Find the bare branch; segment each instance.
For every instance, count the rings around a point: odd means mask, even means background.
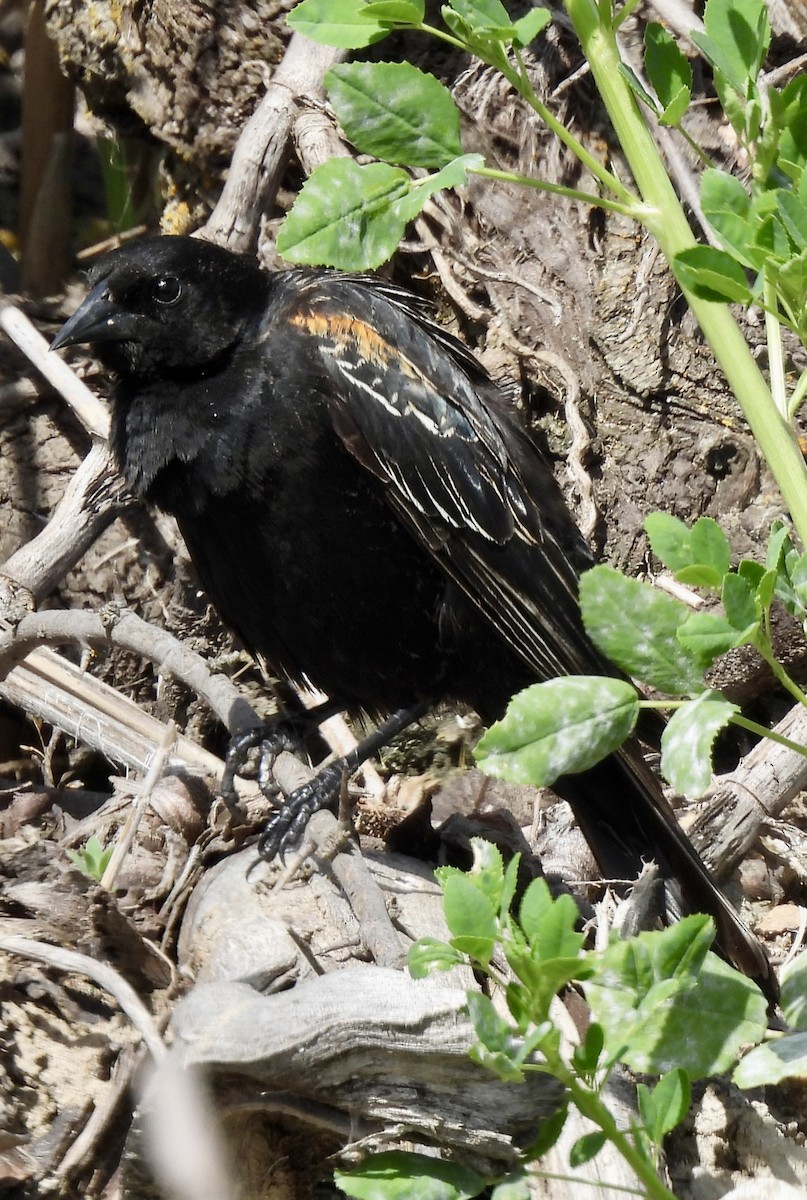
[[[115,970],[107,964],[77,952],[16,935],[0,936],[0,950],[26,958],[42,962],[59,970],[84,975],[92,980],[114,997],[121,1009],[140,1034],[155,1061],[160,1061],[165,1057],[166,1049],[150,1014],[130,984]]]
[[[302,99],[321,100],[323,96],[322,81],[327,68],[344,58],[344,52],[315,44],[300,34],[294,34],[282,61],[275,70],[264,97],[242,132],[235,149],[227,179],[218,203],[211,216],[199,235],[235,251],[247,252],[256,250],[261,217],[271,205],[286,166],[293,129],[299,116],[298,103]],[[304,122],[304,142],[308,127]]]

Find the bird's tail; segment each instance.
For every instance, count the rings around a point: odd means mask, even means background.
[[[553,788],[569,802],[605,878],[636,879],[642,862],[651,852],[665,879],[678,885],[684,912],[701,912],[712,916],[717,929],[716,948],[731,964],[755,981],[770,1000],[775,1001],[778,989],[771,965],[757,938],[746,926],[716,884],[662,796],[655,777],[645,763],[638,744],[628,745],[586,772],[561,778]]]

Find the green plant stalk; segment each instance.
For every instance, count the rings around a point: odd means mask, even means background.
[[[791,420],[795,416],[807,392],[807,370],[805,370],[800,377],[791,397],[788,416]]]
[[[589,151],[551,111],[536,94],[530,82],[522,59],[517,48],[513,48],[519,70],[514,70],[507,61],[498,65],[503,74],[519,94],[526,100],[547,126],[603,186],[607,188],[621,202],[638,206],[638,199],[622,182],[615,174],[608,170],[598,158]]]
[[[626,0],[626,2],[620,10],[614,14],[614,28],[618,28],[633,12],[641,0]]]
[[[613,28],[605,24],[591,0],[563,0],[644,203],[641,222],[655,238],[670,265],[678,253],[697,244],[649,130],[619,69],[621,60]],[[795,436],[782,413],[777,411],[769,389],[737,323],[725,304],[701,300],[683,288],[684,295],[738,402],[785,501],[802,545],[807,546],[807,469]]]
[[[529,81],[518,51],[514,51],[520,68],[517,72],[506,62],[494,61],[488,58],[482,60],[501,71],[515,89],[530,105],[555,135],[587,168],[594,177],[626,206],[638,206],[638,201],[619,179],[602,164],[554,115],[535,93]],[[468,47],[462,41],[438,27],[425,23],[421,23],[410,28],[429,34],[456,48],[468,51]]]
[[[730,722],[758,736],[772,741],[807,758],[807,748],[778,733],[740,715],[731,715]]]
[[[628,1136],[620,1129],[608,1107],[597,1094],[581,1083],[575,1074],[566,1067],[561,1059],[551,1062],[547,1061],[548,1073],[554,1076],[563,1084],[576,1108],[600,1129],[628,1163],[644,1186],[648,1197],[652,1200],[675,1200],[674,1194],[665,1186],[651,1163],[633,1144]]]
[[[763,288],[766,335],[768,350],[768,366],[772,396],[778,411],[787,419],[788,409],[785,378],[785,368],[780,324],[776,314],[777,305],[775,287],[768,272],[766,270]]]
[[[468,169],[468,174],[525,186],[563,196],[568,199],[579,201],[593,207],[598,207],[631,217],[636,217],[638,205],[635,200],[628,204],[557,184],[553,184],[547,181],[493,168],[481,167]]]

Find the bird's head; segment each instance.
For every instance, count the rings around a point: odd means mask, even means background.
[[[89,272],[90,293],[56,336],[50,349],[85,343],[93,344],[101,360],[124,376],[145,377],[203,372],[221,359],[239,338],[243,329],[263,308],[269,279],[253,258],[235,254],[200,239],[166,236],[145,239],[108,253]]]

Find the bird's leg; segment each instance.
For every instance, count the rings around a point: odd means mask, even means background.
[[[264,725],[249,728],[233,736],[227,750],[221,784],[221,794],[230,811],[238,812],[238,804],[235,786],[235,777],[242,772],[253,750],[259,749],[257,779],[261,792],[269,798],[278,793],[272,777],[273,762],[282,751],[296,751],[309,733],[340,710],[339,705],[331,700],[307,710],[301,707],[299,711],[275,719]]]
[[[321,809],[331,807],[336,803],[344,776],[351,774],[401,731],[424,715],[431,706],[425,702],[413,707],[399,710],[381,724],[374,732],[364,739],[346,756],[336,760],[324,768],[308,783],[294,791],[283,806],[270,818],[258,843],[260,856],[267,861],[282,853],[298,841],[312,815]]]

